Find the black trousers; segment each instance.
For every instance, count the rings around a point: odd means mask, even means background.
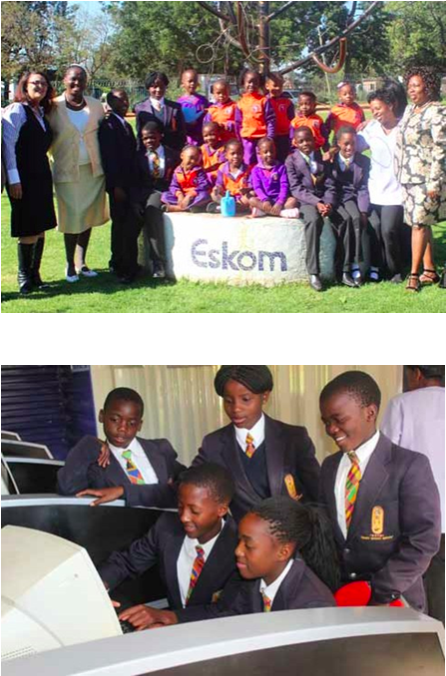
[[[111,246],[112,257],[110,263],[110,267],[112,267],[119,276],[131,276],[136,274],[138,266],[138,238],[141,231],[141,223],[134,210],[129,199],[122,202],[117,202],[112,194],[109,195],[111,217],[112,221]]]
[[[352,219],[346,205],[352,205],[352,211],[356,210],[359,216],[360,216],[357,206],[354,202],[348,202],[347,204],[335,210],[329,218],[332,230],[336,238],[337,244],[335,259],[336,270],[337,274],[350,272],[355,259],[355,233]]]
[[[386,206],[372,205],[372,209],[369,221],[371,226],[370,233],[371,265],[378,268],[382,271],[387,270],[390,277],[393,277],[398,274],[402,274],[402,258],[401,245],[402,231],[404,219],[404,208],[401,206]]]
[[[428,614],[432,617],[440,621],[445,625],[445,535],[442,533],[440,549],[438,553],[434,556],[428,569],[424,577],[424,581],[428,605]]]
[[[150,255],[151,261],[155,264],[161,264],[165,266],[167,261],[165,245],[164,224],[163,213],[161,209],[162,204],[161,199],[162,193],[158,191],[153,191],[147,199],[144,206],[144,236],[149,245]]]
[[[353,246],[351,249],[351,255],[354,257],[350,259],[350,263],[361,264],[364,259],[362,246],[364,235],[365,235],[360,212],[357,204],[355,201],[351,200],[342,205],[337,208],[336,212],[337,218],[349,223],[350,236],[353,241]]]
[[[320,275],[320,264],[319,260],[320,248],[320,240],[324,224],[323,218],[315,206],[311,205],[301,205],[299,209],[301,219],[305,225],[305,235],[307,252],[306,257],[306,262],[307,270],[309,275]]]

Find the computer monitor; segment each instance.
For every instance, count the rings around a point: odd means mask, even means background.
[[[15,432],[5,431],[6,430],[1,430],[1,439],[4,440],[11,440],[20,441],[21,439],[19,435]]]
[[[64,466],[64,462],[54,460],[3,456],[2,461],[8,468],[10,474],[13,478],[18,490],[19,494],[53,494],[57,492],[57,472]]]
[[[45,445],[21,441],[9,440],[1,440],[1,452],[6,457],[21,457],[41,459],[53,459],[53,456],[49,450]]]
[[[64,539],[44,532],[7,525],[2,531],[2,539],[1,656],[2,662],[58,648],[122,635],[120,624],[104,586],[86,550]]]

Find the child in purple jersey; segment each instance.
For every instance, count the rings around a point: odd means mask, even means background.
[[[188,69],[182,73],[182,87],[185,93],[177,101],[181,106],[186,123],[187,143],[192,145],[201,146],[203,142],[202,127],[205,114],[210,105],[210,103],[206,97],[197,93],[199,84],[197,71],[193,69]]]
[[[253,169],[251,175],[251,184],[255,194],[250,200],[250,204],[253,210],[252,214],[254,218],[266,215],[287,218],[298,218],[297,200],[290,196],[290,192],[286,168],[276,160],[276,148],[275,143],[272,139],[265,137],[258,142],[257,151],[259,162]]]

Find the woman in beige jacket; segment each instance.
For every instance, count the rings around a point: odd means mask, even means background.
[[[51,149],[52,167],[58,205],[58,230],[64,233],[67,263],[66,278],[69,283],[79,282],[79,275],[87,277],[96,277],[97,273],[89,269],[86,263],[86,256],[92,228],[106,223],[109,219],[105,190],[105,178],[101,163],[98,139],[98,128],[104,116],[104,111],[101,103],[95,99],[84,95],[87,84],[87,73],[81,66],[73,65],[67,69],[64,79],[65,92],[55,100],[55,105],[49,119],[53,131],[54,139]]]

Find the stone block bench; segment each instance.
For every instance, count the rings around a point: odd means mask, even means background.
[[[308,281],[308,276],[305,264],[306,248],[303,222],[295,219],[266,218],[252,219],[244,217],[224,218],[219,215],[182,213],[164,215],[165,234],[169,276],[176,279],[213,283],[220,282],[235,285],[259,284],[269,287],[285,283]],[[325,224],[321,240],[321,273],[325,280],[334,280],[334,259],[336,244],[330,225]],[[148,246],[143,232],[140,239],[140,264],[146,268],[150,267]]]

